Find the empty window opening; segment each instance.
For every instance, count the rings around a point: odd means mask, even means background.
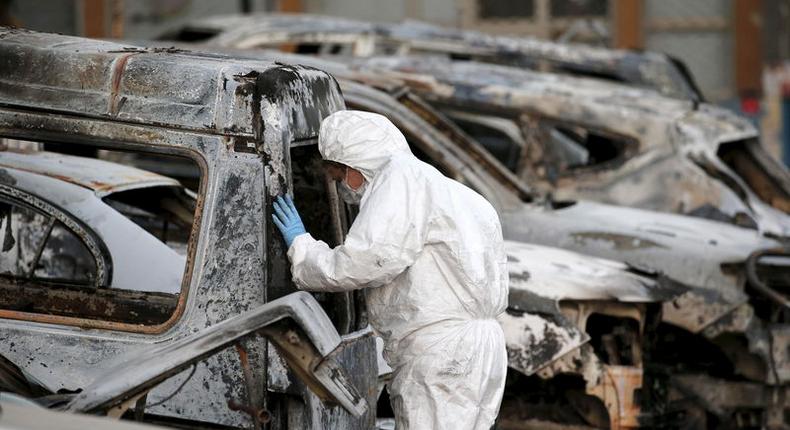
[[[92,146],[72,144],[38,145],[34,143],[25,150],[0,150],[0,168],[4,180],[0,180],[0,234],[3,238],[0,250],[0,310],[72,318],[76,320],[63,320],[64,324],[81,325],[80,320],[92,320],[139,325],[158,325],[167,322],[175,312],[181,299],[188,252],[193,246],[197,195],[175,179],[133,166],[142,159],[153,165],[165,168],[171,162],[187,165],[199,184],[200,168],[189,158],[102,150]],[[34,150],[45,147],[61,150],[66,153]],[[90,158],[71,154],[90,154]]]
[[[159,186],[148,188],[117,192],[105,197],[104,202],[171,248],[181,255],[186,255],[191,228],[194,221],[195,198],[182,187],[178,186]]]
[[[515,2],[506,0],[486,0],[477,2],[478,16],[482,19],[496,19],[533,18],[535,9],[534,0],[523,0]]]
[[[294,52],[300,54],[317,54],[321,52],[322,45],[319,43],[300,43],[296,45]]]
[[[353,53],[354,43],[328,42],[291,42],[289,43],[279,44],[274,47],[283,52],[310,55],[350,55]],[[270,47],[266,45],[259,45],[255,48],[261,49]]]
[[[600,134],[580,126],[562,125],[549,126],[547,131],[548,137],[547,153],[553,154],[557,159],[558,167],[571,169],[596,166],[616,160],[623,157],[627,144],[625,140]]]
[[[518,126],[512,121],[505,119],[492,117],[488,117],[452,111],[447,113],[463,131],[467,133],[479,143],[508,169],[512,172],[516,172],[524,144]]]
[[[89,285],[96,278],[96,261],[83,241],[72,231],[65,227],[59,220],[53,224],[48,237],[42,249],[33,274],[34,279],[73,284]]]
[[[583,67],[579,65],[556,63],[550,63],[550,67],[551,71],[561,74],[565,74],[573,76],[584,77],[619,83],[627,83],[628,81],[612,71],[602,70],[589,67]]]
[[[551,16],[556,17],[581,17],[604,16],[607,14],[609,0],[554,0],[549,3]]]
[[[183,42],[196,42],[205,41],[215,36],[218,32],[217,30],[186,27],[174,32],[170,32],[158,37],[158,40],[173,40]]]

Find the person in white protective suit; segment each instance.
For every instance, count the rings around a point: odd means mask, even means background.
[[[333,248],[306,233],[292,199],[279,197],[275,203],[274,220],[286,240],[295,286],[308,291],[345,291],[365,288],[370,323],[385,342],[384,357],[393,370],[393,377],[388,387],[398,429],[490,429],[494,423],[503,395],[507,364],[504,334],[495,318],[507,307],[508,275],[500,223],[494,208],[480,195],[414,157],[403,135],[385,116],[359,111],[339,111],[326,118],[320,126],[319,149],[345,200],[361,206],[343,244]]]

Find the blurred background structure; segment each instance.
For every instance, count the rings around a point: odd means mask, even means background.
[[[761,126],[764,145],[770,153],[790,164],[790,0],[465,0],[244,0],[219,2],[210,0],[0,0],[0,23],[43,31],[103,38],[126,38],[134,40],[153,38],[179,27],[192,20],[213,15],[238,13],[299,12],[330,15],[372,21],[398,21],[413,19],[451,27],[479,30],[499,34],[527,35],[549,40],[575,42],[616,48],[643,49],[664,52],[685,62],[708,100],[728,107],[748,117]]]

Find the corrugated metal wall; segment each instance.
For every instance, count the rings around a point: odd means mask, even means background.
[[[720,102],[735,97],[735,67],[733,55],[734,47],[731,18],[733,6],[731,0],[645,0],[645,48],[666,53],[679,58],[685,62],[693,74],[706,97],[713,101]]]

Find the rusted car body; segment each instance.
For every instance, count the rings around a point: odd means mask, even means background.
[[[653,210],[701,216],[753,228],[776,237],[790,237],[790,173],[760,147],[758,132],[749,121],[719,107],[663,97],[654,92],[612,83],[519,70],[514,68],[471,62],[456,62],[438,58],[388,57],[360,61],[364,66],[408,73],[400,76],[418,93],[452,119],[479,141],[504,165],[522,180],[544,193],[551,193],[556,200],[586,199]]]
[[[118,255],[108,254],[111,233],[96,226],[105,220],[83,218],[69,193],[79,186],[83,198],[111,197],[118,184],[91,179],[120,179],[109,172],[73,171],[57,178],[54,168],[44,173],[6,155],[7,167],[0,167],[0,198],[3,202],[3,263],[13,255],[33,258],[25,265],[4,265],[0,281],[0,381],[4,389],[27,392],[41,403],[68,410],[125,416],[189,427],[220,426],[282,429],[373,428],[377,378],[375,341],[366,322],[363,302],[353,295],[312,295],[297,292],[291,283],[285,251],[270,222],[271,198],[289,190],[311,195],[315,210],[305,212],[305,221],[330,242],[343,234],[336,193],[312,172],[320,160],[315,139],[321,119],[344,106],[336,81],[323,71],[266,62],[130,47],[107,42],[2,28],[0,32],[0,137],[67,146],[90,147],[190,160],[201,173],[184,257],[168,254],[184,268],[176,283],[138,294],[120,288],[113,278],[124,270]],[[18,223],[41,218],[46,239],[57,228],[82,241],[91,276],[68,282],[39,274],[40,259],[47,257],[48,238],[32,254],[21,251]],[[46,310],[26,295],[31,291],[58,296]],[[176,185],[158,175],[143,175],[167,187]],[[51,189],[34,188],[45,180]],[[114,312],[123,305],[128,312]]]
[[[617,50],[523,38],[496,36],[473,31],[446,28],[416,21],[407,21],[403,23],[374,23],[327,16],[298,14],[266,14],[215,16],[195,21],[161,38],[185,42],[196,41],[222,47],[283,49],[294,53],[362,56],[422,54],[444,55],[456,59],[466,59],[510,65],[523,68],[597,78],[653,89],[670,97],[701,101],[703,97],[686,68],[681,62],[664,54],[655,52]]]

